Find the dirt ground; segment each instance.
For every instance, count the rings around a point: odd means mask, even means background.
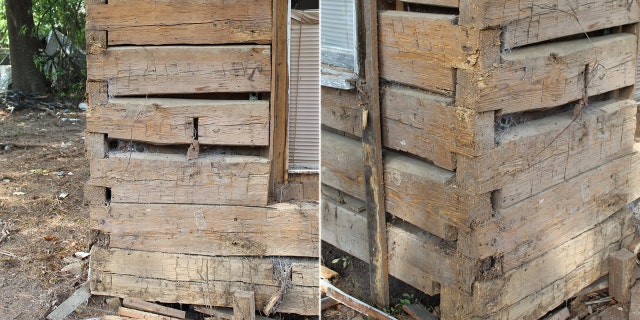
[[[41,319],[85,282],[87,277],[87,259],[83,260],[74,257],[75,252],[86,252],[89,220],[88,208],[83,205],[83,186],[89,175],[89,164],[84,158],[84,141],[85,115],[80,112],[63,112],[62,108],[51,112],[35,109],[16,109],[12,114],[0,104],[0,227],[2,231],[0,245],[0,319]],[[100,299],[91,299],[91,304],[80,308],[70,319],[83,319],[100,316],[105,312]],[[61,271],[65,267],[72,271]]]

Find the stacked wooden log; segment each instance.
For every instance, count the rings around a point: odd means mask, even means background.
[[[269,196],[271,166],[270,135],[271,110],[273,1],[269,0],[241,1],[115,1],[87,0],[88,81],[87,85],[89,110],[86,138],[87,155],[90,160],[91,174],[85,194],[90,210],[93,239],[90,281],[92,294],[139,298],[148,301],[227,307],[232,307],[234,291],[254,291],[256,308],[266,311],[312,315],[318,313],[318,210],[316,204],[270,203]]]
[[[397,2],[397,10],[380,10],[378,31],[380,76],[384,79],[381,98],[386,211],[393,217],[387,224],[389,273],[429,294],[441,294],[442,319],[536,319],[608,273],[607,255],[628,244],[635,231],[632,210],[627,205],[640,197],[640,158],[634,141],[637,109],[632,97],[637,73],[639,3],[602,1],[478,1],[414,0]],[[356,90],[348,91],[324,87],[322,94],[322,122],[323,240],[368,262],[366,217],[363,213],[364,184],[360,141],[362,123]]]

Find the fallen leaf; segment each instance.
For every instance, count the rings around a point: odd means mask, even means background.
[[[53,241],[58,240],[58,237],[53,235],[46,235],[48,236],[44,236],[44,240],[49,241]]]

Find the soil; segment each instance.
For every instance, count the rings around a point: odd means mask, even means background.
[[[86,252],[89,223],[88,208],[83,205],[83,186],[89,175],[89,166],[84,157],[84,140],[85,117],[83,113],[29,109],[15,109],[12,114],[0,104],[0,226],[5,236],[0,242],[0,319],[42,319],[87,280],[87,259],[81,260],[73,257],[76,252]],[[91,298],[89,304],[81,307],[67,319],[83,319],[104,315],[106,308],[100,298]],[[73,264],[82,267],[74,272],[62,271],[64,267]]]

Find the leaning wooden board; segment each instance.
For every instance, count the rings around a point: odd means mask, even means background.
[[[185,155],[137,152],[109,152],[107,158],[91,160],[89,185],[111,188],[111,202],[116,203],[214,204],[233,205],[266,206],[268,201],[268,184],[270,168],[270,161],[264,157],[219,154],[204,156],[188,161]]]
[[[106,4],[87,4],[87,30],[103,30],[108,32],[108,46],[128,44],[141,45],[196,44],[260,43],[265,45],[271,42],[272,13],[271,6],[273,0],[229,1],[222,0],[200,1],[195,0],[177,1],[165,0],[161,1],[149,0],[128,1],[124,0],[110,0]]]
[[[107,205],[94,205],[90,206],[91,228],[109,235],[111,248],[123,248],[148,251],[216,256],[287,256],[310,257],[316,256],[319,248],[318,237],[318,205],[285,203],[261,207],[198,205],[176,204],[133,204],[111,203]]]
[[[262,45],[230,46],[139,46],[111,47],[101,53],[87,56],[88,69],[87,73],[88,81],[107,81],[109,96],[153,95],[164,94],[187,94],[225,92],[269,92],[271,88],[271,47]]]
[[[219,145],[237,145],[266,146],[269,142],[269,103],[265,101],[217,100],[153,98],[145,99],[141,98],[113,98],[105,105],[99,105],[92,107],[87,116],[87,130],[94,133],[106,133],[110,139],[119,139],[146,142],[156,144],[188,144],[197,139],[200,144]]]

